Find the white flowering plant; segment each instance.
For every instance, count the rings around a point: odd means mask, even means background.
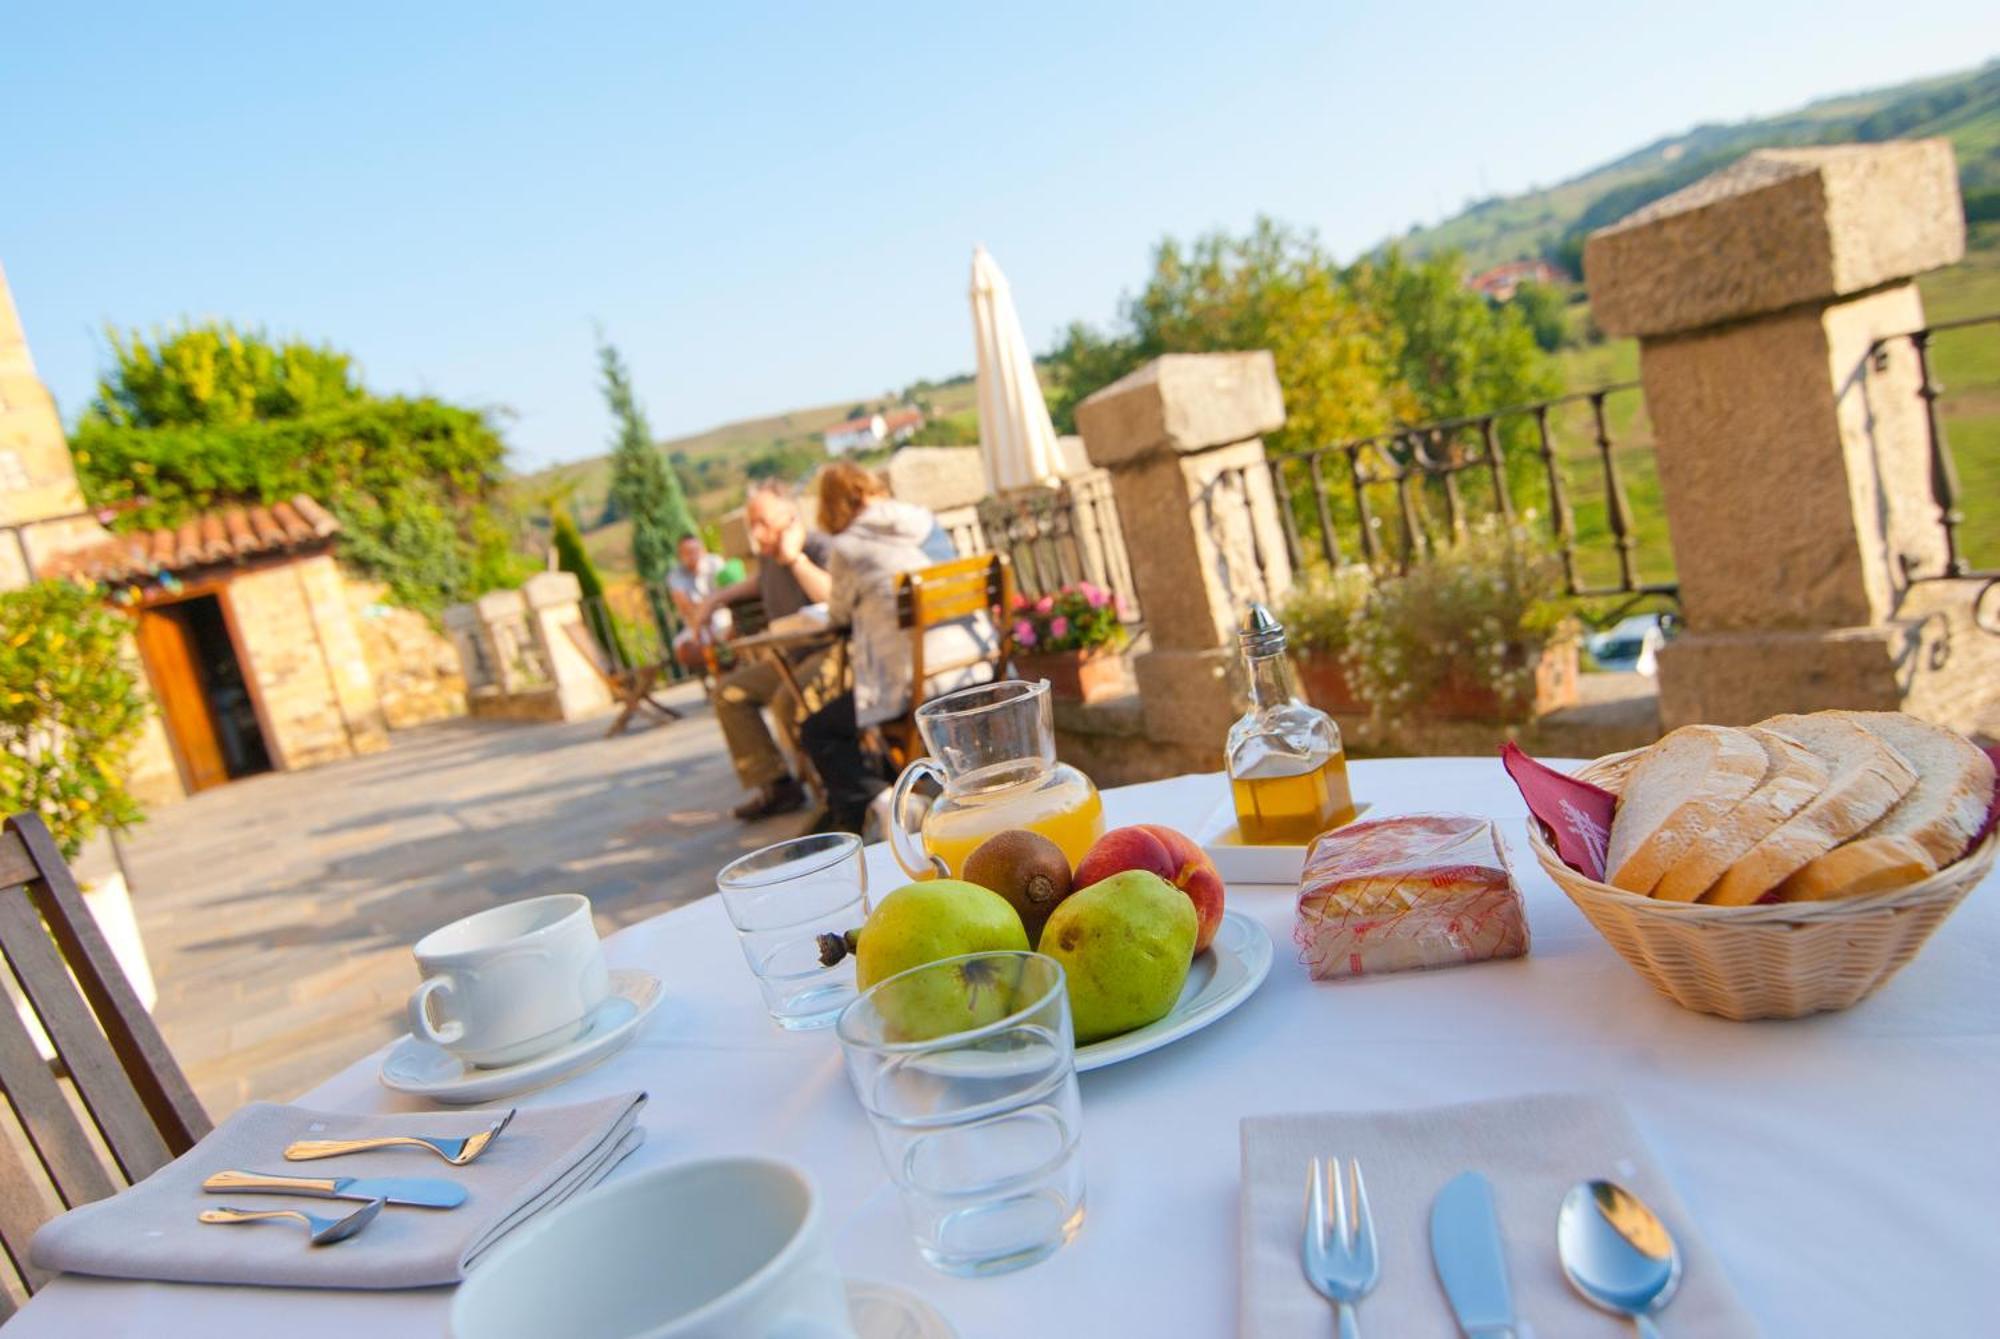
[[[1546,647],[1576,636],[1559,559],[1525,526],[1504,524],[1497,516],[1474,526],[1462,540],[1435,548],[1406,573],[1381,576],[1375,583],[1364,616],[1356,621],[1347,663],[1358,693],[1385,719],[1403,719],[1453,681],[1493,691],[1507,720],[1522,721],[1533,711],[1538,664]]]

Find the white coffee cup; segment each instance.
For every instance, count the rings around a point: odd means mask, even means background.
[[[830,1260],[814,1187],[801,1171],[783,1161],[745,1157],[684,1162],[617,1180],[588,1193],[514,1232],[467,1276],[452,1301],[451,1333],[459,1339],[542,1339],[556,1335],[587,1335],[597,1339],[855,1339],[842,1279]]]
[[[449,1050],[474,1067],[495,1067],[516,1063],[548,1051],[584,1033],[593,1012],[609,995],[609,979],[588,898],[575,894],[559,894],[525,900],[476,913],[435,930],[418,941],[413,951],[425,980],[409,999],[410,1032]]]

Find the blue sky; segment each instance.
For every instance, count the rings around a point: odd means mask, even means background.
[[[972,244],[983,240],[1009,274],[1031,343],[1042,348],[1069,319],[1109,320],[1162,234],[1242,227],[1261,211],[1314,229],[1345,255],[1484,194],[1549,183],[1692,123],[1778,111],[1821,95],[1973,66],[2000,50],[2000,6],[1951,0],[1888,9],[1851,0],[1550,4],[877,5],[127,4],[67,3],[16,7],[0,31],[0,250],[41,371],[69,419],[91,394],[106,321],[134,327],[212,315],[330,342],[358,355],[371,385],[511,409],[506,431],[521,467],[598,452],[609,432],[593,380],[593,322],[622,346],[662,436],[792,407],[852,399],[972,365],[965,287]]]

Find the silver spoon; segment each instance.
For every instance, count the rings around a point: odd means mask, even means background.
[[[305,1224],[309,1231],[311,1244],[315,1246],[331,1245],[348,1239],[367,1227],[382,1210],[387,1201],[377,1197],[341,1218],[329,1219],[298,1210],[247,1210],[225,1207],[201,1210],[198,1216],[199,1222],[211,1224],[233,1224],[272,1219],[294,1219]]]
[[[1564,1273],[1577,1292],[1598,1308],[1631,1317],[1641,1339],[1661,1339],[1649,1315],[1664,1308],[1678,1287],[1683,1262],[1669,1230],[1642,1200],[1614,1182],[1594,1180],[1576,1184],[1565,1196],[1557,1221],[1558,1250]]]

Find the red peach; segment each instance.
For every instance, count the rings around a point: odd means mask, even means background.
[[[1072,886],[1078,890],[1125,870],[1147,870],[1177,887],[1189,896],[1199,918],[1194,952],[1207,950],[1219,927],[1225,903],[1225,884],[1205,852],[1184,834],[1165,826],[1148,824],[1123,827],[1104,833],[1076,866]]]

